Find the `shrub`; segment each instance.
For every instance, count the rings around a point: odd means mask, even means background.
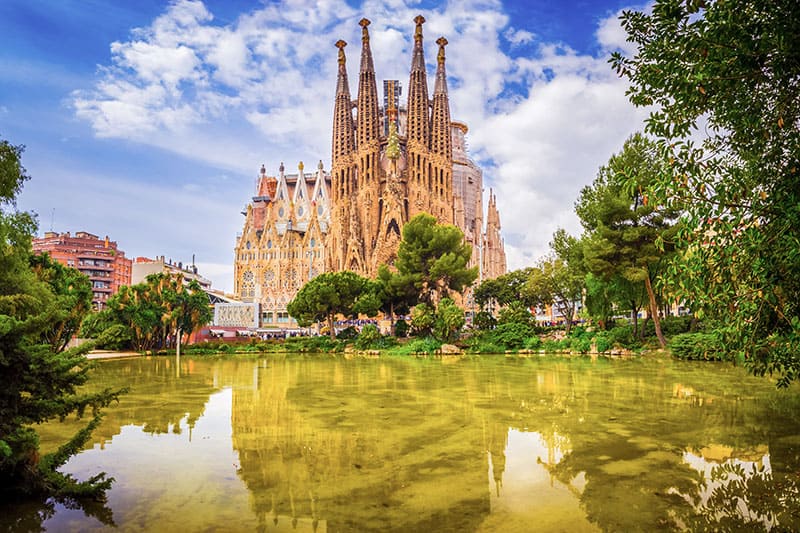
[[[511,322],[507,323],[499,324],[495,329],[485,335],[486,340],[496,344],[502,346],[506,349],[518,349],[524,347],[527,340],[534,336],[533,328],[527,324]]]
[[[583,354],[588,353],[591,349],[591,340],[585,337],[573,338],[570,343],[570,347],[573,351],[577,351]]]
[[[399,338],[406,337],[410,328],[409,324],[405,320],[401,319],[395,323],[394,328],[394,332],[395,336]]]
[[[340,340],[352,340],[359,336],[359,333],[354,326],[350,326],[340,331],[335,337]]]
[[[640,347],[641,345],[640,341],[634,337],[632,326],[628,325],[623,326],[618,326],[608,331],[608,339],[612,346],[617,346],[628,349],[634,349]]]
[[[692,320],[692,316],[683,316],[679,317],[673,316],[669,316],[661,319],[661,328],[664,335],[671,336],[689,332],[691,327]],[[644,335],[647,337],[651,337],[655,336],[655,327],[652,320],[647,320],[644,325]]]
[[[289,337],[283,344],[283,348],[287,351],[306,353],[312,353],[317,352],[321,353],[342,351],[345,343],[346,342],[338,340],[332,340],[328,335],[323,336],[299,337]]]
[[[472,344],[469,348],[470,353],[485,354],[501,354],[506,351],[504,347],[490,341],[484,340],[478,340]]]
[[[698,360],[726,360],[725,353],[719,348],[720,344],[716,334],[710,333],[686,333],[673,336],[669,343],[669,347],[673,356],[679,359]]]
[[[354,344],[359,349],[366,349],[378,346],[383,337],[376,325],[368,324],[363,327]]]
[[[426,337],[424,338],[416,338],[404,344],[399,345],[391,349],[389,353],[396,355],[411,355],[419,353],[433,354],[440,348],[442,343],[432,337]]]
[[[598,332],[594,338],[595,345],[597,352],[601,353],[609,351],[613,346],[611,341],[607,332]]]
[[[474,326],[481,330],[485,331],[493,329],[497,325],[497,321],[491,313],[482,310],[477,313],[476,314],[473,322]]]
[[[524,344],[524,348],[532,350],[538,350],[542,348],[543,344],[542,340],[536,336],[531,337],[527,338]]]

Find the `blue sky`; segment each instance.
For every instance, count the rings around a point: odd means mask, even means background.
[[[612,73],[606,59],[613,49],[629,50],[616,18],[621,9],[644,7],[627,1],[517,1],[467,0],[449,3],[406,0],[164,1],[57,0],[3,0],[0,9],[0,137],[27,146],[23,162],[32,178],[25,186],[17,206],[38,213],[40,231],[86,231],[115,239],[129,257],[162,255],[186,263],[194,254],[201,271],[219,288],[232,290],[233,246],[243,221],[240,211],[252,195],[255,177],[262,163],[274,174],[282,160],[292,171],[300,160],[313,169],[319,159],[330,166],[330,135],[336,67],[335,40],[345,39],[353,95],[360,49],[358,19],[369,18],[378,79],[396,78],[407,84],[414,15],[424,14],[426,55],[432,79],[436,37],[448,37],[447,66],[453,118],[468,123],[470,154],[484,168],[484,186],[496,191],[510,269],[532,265],[547,251],[549,238],[559,226],[577,234],[581,230],[572,208],[578,193],[631,133],[641,129],[645,111],[631,107],[624,95],[626,85]]]

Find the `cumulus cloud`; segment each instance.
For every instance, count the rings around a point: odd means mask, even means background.
[[[363,0],[357,10],[343,0],[287,0],[269,3],[222,25],[200,1],[177,0],[148,26],[132,30],[129,40],[110,44],[110,63],[100,68],[93,90],[73,93],[72,104],[77,116],[89,122],[98,136],[133,140],[240,173],[254,174],[263,161],[272,170],[283,160],[292,169],[299,159],[329,161],[331,119],[337,64],[334,43],[339,37],[351,43],[347,51],[351,92],[355,98],[360,47],[358,20],[366,12],[372,20],[371,42],[378,79],[399,79],[406,87],[411,59],[414,16],[421,13],[428,19],[424,29],[431,90],[435,56],[435,40],[440,34],[448,37],[447,64],[453,118],[467,122],[472,156],[484,167],[485,187],[495,189],[511,269],[529,265],[546,252],[548,243],[557,226],[579,231],[572,207],[581,187],[590,184],[598,169],[631,133],[642,127],[643,112],[627,103],[624,82],[615,77],[606,60],[609,50],[631,51],[614,13],[597,23],[598,55],[581,54],[563,44],[539,42],[530,28],[509,25],[510,20],[499,0],[468,0],[423,10],[414,0]]]

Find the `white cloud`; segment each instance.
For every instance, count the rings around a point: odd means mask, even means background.
[[[536,36],[531,32],[526,30],[513,28],[509,28],[503,33],[503,37],[513,46],[518,46],[532,42]]]
[[[627,34],[621,25],[619,18],[624,10],[619,11],[601,21],[596,32],[596,37],[604,52],[610,53],[618,50],[629,56],[636,52],[636,45],[627,41]]]
[[[643,113],[626,102],[624,83],[611,72],[606,53],[613,49],[628,50],[615,14],[599,22],[595,36],[602,55],[582,55],[563,44],[539,43],[530,31],[512,26],[499,1],[475,0],[448,4],[432,10],[421,10],[413,0],[364,0],[356,10],[342,0],[290,0],[269,3],[226,25],[218,23],[200,1],[175,1],[150,26],[133,30],[130,41],[111,44],[111,64],[100,69],[94,90],[74,93],[72,101],[77,116],[89,122],[98,136],[131,140],[252,176],[263,161],[272,172],[282,160],[292,169],[299,160],[329,162],[331,117],[337,64],[334,42],[341,37],[350,43],[347,53],[351,94],[356,95],[361,32],[356,21],[369,12],[371,41],[378,80],[395,78],[407,85],[415,15],[421,12],[428,21],[424,28],[431,89],[437,36],[448,37],[447,61],[453,118],[468,123],[471,153],[485,168],[485,186],[496,191],[510,268],[526,267],[544,253],[555,228],[579,231],[572,206],[581,187],[591,182],[599,168],[642,123]],[[225,264],[222,254],[205,262]],[[220,243],[233,240],[231,235],[217,235]],[[217,208],[202,217],[223,216]]]

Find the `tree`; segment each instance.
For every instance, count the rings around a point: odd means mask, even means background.
[[[316,322],[327,321],[331,338],[335,339],[334,317],[339,314],[355,318],[361,313],[371,316],[377,312],[380,303],[369,290],[369,280],[349,271],[322,273],[305,284],[287,306],[288,313],[296,319],[299,325],[306,327]],[[368,299],[361,299],[364,295]]]
[[[393,326],[395,314],[404,314],[408,312],[411,306],[417,303],[419,295],[410,276],[405,276],[395,271],[393,271],[386,265],[380,265],[376,281],[378,289],[377,293],[381,303],[379,308],[390,316]]]
[[[533,303],[526,301],[528,295],[524,289],[525,284],[530,276],[531,272],[531,268],[525,268],[508,272],[496,278],[484,280],[474,291],[474,297],[476,302],[480,305],[482,309],[494,303],[500,306],[506,306],[512,303],[517,302],[529,306]]]
[[[107,301],[107,311],[103,311],[96,317],[86,322],[87,330],[93,321],[104,327],[104,338],[130,338],[133,350],[141,351],[172,346],[178,340],[178,336],[191,332],[210,321],[212,317],[208,297],[195,279],[186,285],[182,274],[159,273],[148,275],[144,282],[130,287],[124,286]],[[127,329],[127,335],[117,329],[111,330],[115,326],[121,326]]]
[[[72,274],[45,267],[47,260],[32,259],[31,238],[37,228],[32,215],[12,209],[16,196],[27,177],[20,161],[23,148],[14,146],[3,140],[0,144],[0,368],[3,384],[0,388],[0,493],[4,500],[42,494],[60,497],[101,496],[113,480],[100,474],[82,483],[55,470],[81,449],[100,420],[100,409],[116,399],[122,391],[104,390],[95,394],[77,391],[88,379],[89,363],[84,355],[91,345],[64,351],[60,335],[82,318],[78,309],[72,317],[65,314],[64,305],[73,297],[80,301],[80,295],[60,282]],[[92,415],[91,422],[53,453],[39,457],[38,437],[32,426],[54,418],[63,418],[74,413],[80,417],[88,412]],[[30,267],[39,264],[41,279]]]
[[[662,206],[650,201],[645,191],[650,184],[657,180],[664,167],[654,142],[637,132],[626,141],[621,152],[612,156],[607,165],[601,168],[592,185],[584,188],[575,208],[587,234],[584,240],[584,258],[587,270],[609,282],[618,277],[633,283],[643,283],[648,297],[649,315],[653,320],[657,337],[662,348],[666,347],[666,341],[660,327],[659,311],[653,283],[664,263],[665,251],[672,249],[674,237],[678,229],[677,223],[678,209]]]
[[[54,351],[59,352],[65,348],[70,340],[78,331],[84,317],[92,310],[92,287],[91,282],[87,276],[76,269],[62,265],[50,258],[49,254],[45,253],[40,255],[31,255],[30,260],[30,265],[39,280],[48,284],[55,295],[57,312],[45,333],[45,337],[51,345]]]
[[[444,342],[451,342],[457,338],[461,329],[465,324],[465,320],[464,311],[459,307],[455,303],[452,299],[444,298],[439,303],[435,315],[435,319],[433,327],[434,336],[438,339]]]
[[[635,105],[657,106],[648,119],[647,131],[658,137],[659,147],[671,163],[647,189],[656,201],[685,208],[687,225],[677,238],[683,261],[667,273],[676,291],[707,317],[719,320],[729,349],[745,361],[756,374],[778,373],[780,386],[800,377],[800,88],[797,77],[800,70],[800,8],[795,0],[741,0],[680,2],[660,0],[653,5],[652,14],[624,12],[621,23],[639,50],[632,58],[615,53],[611,65],[630,82],[629,97]]]
[[[565,317],[567,336],[570,332],[575,312],[576,302],[580,302],[583,283],[581,278],[574,275],[570,270],[566,262],[561,258],[550,256],[540,261],[538,265],[532,269],[525,287],[527,297],[537,305],[542,306],[554,306]]]
[[[451,291],[460,293],[478,277],[478,267],[467,268],[472,252],[471,246],[464,242],[463,234],[456,226],[438,224],[433,216],[421,212],[405,224],[402,231],[403,235],[399,248],[395,266],[399,274],[405,278],[417,291],[420,302],[434,304],[441,298],[447,297]]]

